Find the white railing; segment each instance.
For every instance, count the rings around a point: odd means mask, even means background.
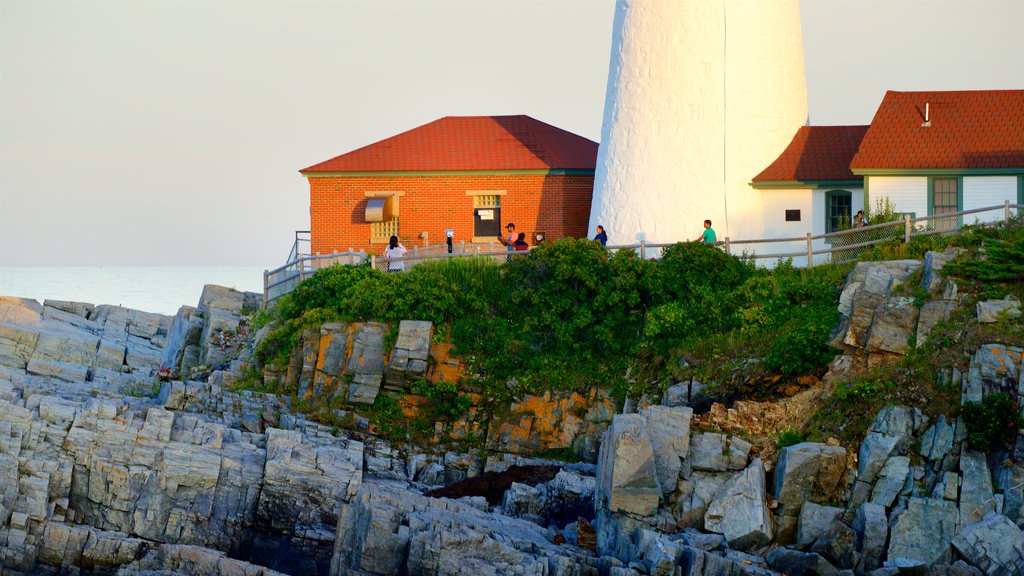
[[[912,238],[940,234],[959,234],[966,224],[993,224],[1020,221],[1024,205],[1007,203],[1003,205],[916,218],[906,215],[900,220],[818,235],[810,233],[799,237],[741,240],[732,240],[727,237],[715,244],[727,253],[752,259],[760,265],[771,266],[780,260],[791,259],[795,267],[812,267],[823,263],[851,260],[868,247],[896,239],[909,242]],[[454,243],[450,254],[446,244],[411,248],[401,259],[391,260],[353,251],[324,255],[302,255],[299,251],[299,232],[292,252],[295,260],[264,274],[264,301],[269,302],[290,291],[302,280],[313,275],[317,269],[336,264],[362,264],[368,260],[373,268],[383,272],[392,269],[407,270],[424,262],[463,257],[482,257],[500,263],[526,255],[530,251],[510,251],[495,244],[478,244]],[[642,259],[659,258],[663,250],[675,243],[642,243],[606,246],[610,251],[635,250]],[[972,221],[964,217],[975,215]]]

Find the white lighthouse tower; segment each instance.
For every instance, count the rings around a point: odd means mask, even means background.
[[[603,224],[613,245],[644,241],[662,243],[696,238],[702,231],[703,219],[711,219],[719,238],[760,238],[764,227],[759,193],[748,186],[750,179],[770,164],[787,145],[807,117],[807,97],[798,0],[620,0],[616,1],[610,69],[589,229]]]

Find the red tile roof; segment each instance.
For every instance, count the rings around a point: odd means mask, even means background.
[[[476,170],[595,169],[598,143],[523,115],[509,116],[448,116],[306,168],[300,172],[449,171]]]
[[[780,181],[862,180],[862,176],[855,176],[850,169],[850,163],[869,127],[865,126],[804,126],[799,128],[790,144],[776,160],[753,179],[753,182]]]
[[[986,91],[887,92],[851,165],[851,169],[961,169],[984,168],[1024,168],[1024,90],[994,90]],[[924,127],[926,103],[928,107],[930,126]]]

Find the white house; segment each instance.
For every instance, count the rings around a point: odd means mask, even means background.
[[[850,164],[869,126],[804,126],[799,128],[791,142],[779,157],[752,180],[751,186],[762,193],[763,214],[766,237],[775,238],[802,236],[808,232],[817,235],[836,231],[850,224],[852,215],[864,206],[864,178],[850,171]]]
[[[835,231],[843,223],[849,223],[856,210],[870,208],[887,199],[895,211],[922,217],[1011,203],[1024,204],[1024,90],[989,91],[887,92],[870,126],[805,126],[800,128],[789,145],[775,161],[751,180],[751,186],[762,193],[766,236],[780,238]],[[967,223],[1003,218],[1001,213],[991,212],[965,217]],[[951,226],[957,222],[937,222],[932,225]]]
[[[989,91],[887,92],[851,164],[852,173],[864,177],[865,205],[874,206],[877,200],[888,199],[897,211],[921,217],[998,205],[1005,202],[1024,203],[1024,89]],[[999,213],[978,214],[977,219],[983,221],[1001,218]],[[967,216],[968,223],[976,217]]]

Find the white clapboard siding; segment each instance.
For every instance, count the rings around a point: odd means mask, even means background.
[[[877,207],[877,202],[886,198],[891,202],[895,211],[905,213],[912,213],[917,217],[928,216],[927,177],[905,177],[871,176],[868,179],[870,210],[875,211]]]
[[[1017,194],[1017,176],[973,176],[963,178],[963,210],[967,210],[1000,205],[1007,201],[1016,204]],[[965,216],[965,223],[973,223],[976,218],[978,222],[988,222],[1004,219],[1004,213],[997,211]]]

